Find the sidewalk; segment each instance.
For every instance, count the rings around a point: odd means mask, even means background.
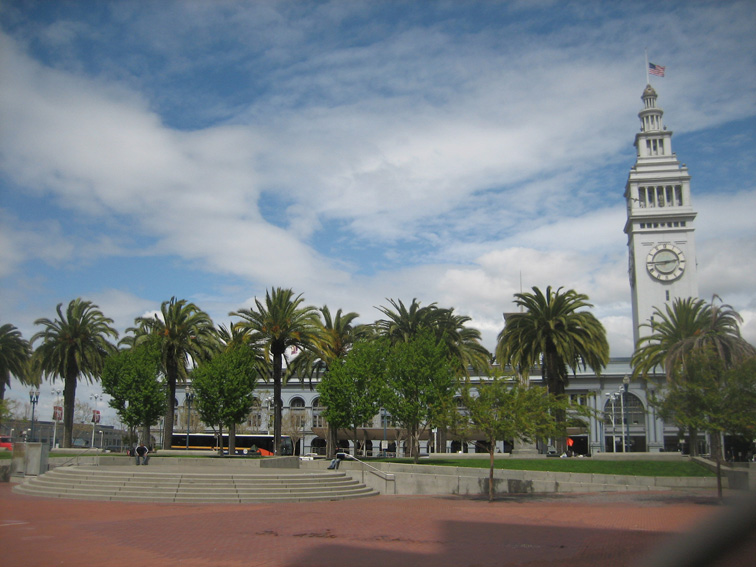
[[[139,567],[174,565],[191,567],[306,566],[424,567],[518,565],[537,566],[632,566],[651,550],[691,527],[722,512],[710,492],[672,492],[510,497],[491,504],[485,501],[443,497],[380,497],[339,502],[268,505],[214,505],[127,503],[42,499],[13,494],[9,483],[0,484],[0,555],[5,566],[96,565]],[[732,558],[727,565],[738,565]]]

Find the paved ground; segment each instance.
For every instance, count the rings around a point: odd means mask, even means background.
[[[226,567],[249,566],[377,566],[381,567],[506,566],[633,566],[659,547],[667,549],[684,532],[705,521],[714,525],[729,506],[718,506],[710,492],[620,494],[510,497],[491,504],[485,501],[445,497],[415,497],[385,496],[341,502],[285,504],[217,505],[131,503],[44,499],[13,494],[9,483],[0,483],[0,560],[3,566],[148,566]],[[749,548],[736,550],[737,556],[724,558],[717,565],[752,565],[756,546],[752,540]],[[658,565],[673,565],[666,559]]]

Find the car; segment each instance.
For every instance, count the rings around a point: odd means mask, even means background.
[[[0,439],[0,449],[3,449],[11,451],[13,448],[13,443],[11,437],[7,436],[1,436]]]

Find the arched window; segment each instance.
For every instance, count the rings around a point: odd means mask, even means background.
[[[325,419],[322,413],[326,408],[322,405],[320,397],[318,397],[313,400],[312,407],[312,411],[313,415],[312,424],[313,428],[324,428],[326,425]]]
[[[306,426],[306,408],[305,401],[300,397],[293,397],[290,402],[290,409],[292,420],[292,426],[299,431],[303,431]]]
[[[260,431],[262,428],[262,417],[261,404],[259,398],[255,397],[253,401],[252,408],[248,416],[248,426],[254,431]]]
[[[629,392],[624,395],[624,401],[620,400],[619,394],[616,394],[613,405],[611,397],[608,398],[604,407],[604,421],[606,425],[610,427],[615,423],[618,428],[624,423],[626,423],[631,426],[638,425],[644,425],[646,410],[640,398]],[[623,420],[623,404],[624,406],[624,422]]]

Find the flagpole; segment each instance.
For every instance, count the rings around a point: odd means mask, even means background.
[[[649,69],[649,65],[647,47],[645,50],[645,63],[646,83],[647,85],[650,84]]]

